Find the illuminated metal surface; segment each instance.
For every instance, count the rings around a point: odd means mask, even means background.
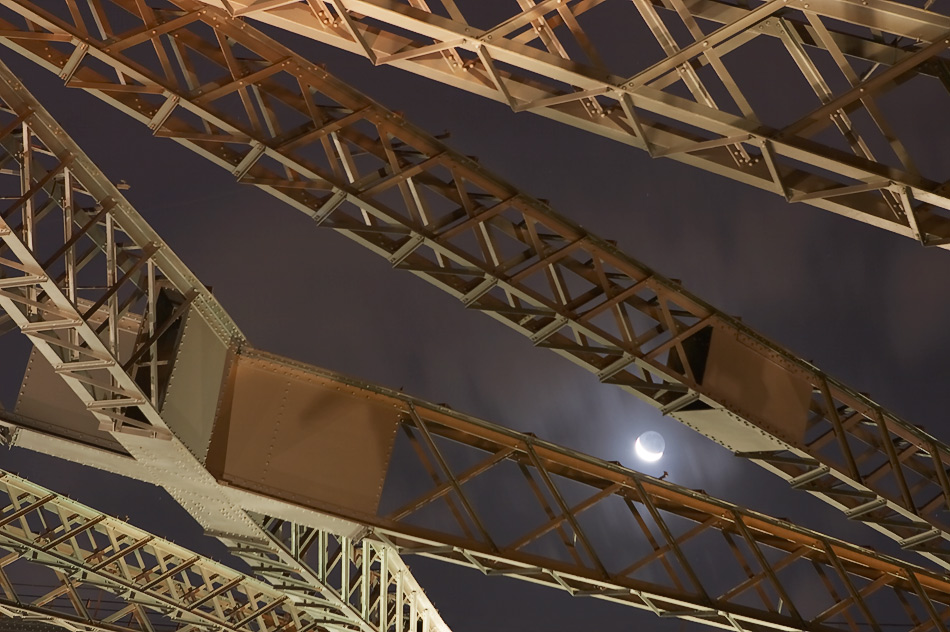
[[[243,560],[256,576],[268,582],[274,590],[300,610],[304,622],[318,622],[321,630],[427,630],[431,632],[446,632],[448,628],[394,548],[380,541],[361,541],[304,524],[299,526],[301,537],[284,539],[263,528],[264,542],[221,537],[231,554]],[[103,448],[97,448],[77,439],[61,436],[62,427],[50,426],[51,433],[35,430],[41,422],[0,410],[0,422],[8,433],[6,444],[79,463],[147,483],[156,483],[155,474],[143,463]],[[80,621],[69,618],[62,610],[55,615],[29,605],[28,600],[21,598],[18,608],[0,599],[0,615],[17,618],[53,616],[70,630],[126,632],[126,628],[113,621]],[[380,599],[381,585],[388,598],[388,613],[383,613]],[[223,497],[227,490],[216,487],[210,493]],[[344,586],[349,586],[346,602],[348,606],[343,605]],[[258,515],[254,521],[265,522]]]
[[[392,582],[386,562],[394,553],[417,554],[477,569],[486,574],[515,578],[714,627],[749,632],[772,630],[830,632],[846,624],[851,630],[878,629],[882,621],[900,620],[912,631],[944,630],[950,604],[950,582],[944,573],[925,570],[893,558],[589,456],[406,395],[248,348],[239,351],[223,411],[216,423],[208,466],[222,483],[218,493],[243,488],[259,496],[287,500],[364,524],[359,538],[342,538],[286,519],[262,518],[258,522],[284,550],[305,561],[321,581],[336,575],[338,584],[351,587],[350,599],[370,612],[380,606],[368,581]],[[373,417],[372,424],[388,428],[396,418],[401,430],[394,457],[379,455],[389,473],[379,509],[368,510],[355,501],[347,505],[318,485],[301,492],[288,484],[297,477],[260,476],[262,472],[290,466],[285,450],[303,449],[314,463],[358,456],[359,445],[347,446],[325,440],[320,430],[341,420],[361,418],[367,406],[389,414]],[[231,549],[282,590],[297,590],[281,563],[248,543],[233,543]],[[239,404],[277,382],[285,395],[280,401],[261,401],[254,412]],[[323,401],[330,396],[337,405],[293,410],[293,401]],[[270,445],[253,440],[261,431],[275,438]],[[334,571],[341,558],[353,563]],[[261,416],[271,422],[261,428]]]
[[[880,621],[906,616],[908,629],[945,629],[942,591],[950,587],[944,574],[927,572],[925,578],[909,564],[823,535],[610,463],[389,390],[248,349],[247,360],[265,367],[293,388],[347,393],[357,403],[369,400],[399,412],[405,459],[392,461],[384,501],[392,507],[373,516],[354,508],[326,508],[372,526],[367,536],[394,544],[402,554],[414,553],[480,570],[484,574],[514,577],[567,591],[573,595],[600,598],[707,625],[738,630],[780,629],[793,630],[878,629]],[[230,486],[247,486],[265,495],[282,492],[240,477],[240,459],[219,476]],[[254,451],[231,417],[230,438],[247,460]],[[301,537],[301,528],[272,519],[267,526],[282,538]]]
[[[219,630],[231,632],[273,632],[284,630],[348,629],[344,626],[324,625],[284,593],[221,564],[8,473],[0,471],[0,547],[3,551],[0,578],[2,593],[0,611],[7,616],[53,617],[64,625],[74,623],[79,629],[144,630]],[[39,587],[45,587],[41,595],[29,594]]]
[[[13,188],[0,218],[0,305],[52,366],[53,379],[63,379],[82,403],[79,409],[99,420],[99,435],[114,439],[94,450],[91,445],[75,446],[65,457],[93,464],[101,457],[121,474],[137,473],[140,479],[161,485],[207,529],[231,545],[268,560],[260,575],[280,586],[281,600],[292,599],[324,627],[370,631],[387,629],[404,605],[412,625],[436,632],[448,630],[397,555],[391,551],[372,566],[331,551],[348,550],[325,536],[327,566],[347,569],[342,578],[365,576],[359,590],[341,584],[324,568],[321,577],[277,542],[221,492],[194,453],[196,408],[181,416],[173,407],[181,400],[195,401],[188,389],[176,384],[171,369],[177,350],[198,339],[206,369],[215,347],[223,352],[244,339],[225,312],[96,167],[5,67],[0,67],[0,97],[3,103],[0,144],[4,149],[0,187]],[[379,585],[385,586],[386,604],[378,600]],[[216,401],[218,384],[204,390]],[[177,435],[169,431],[168,421],[178,421]],[[81,436],[95,436],[95,428],[85,428]],[[36,442],[47,452],[48,436]],[[340,521],[327,520],[339,528],[347,526]],[[13,422],[19,416],[3,412]]]
[[[472,566],[490,574],[512,575],[582,594],[619,601],[664,615],[739,630],[833,630],[835,622],[876,625],[879,607],[907,603],[906,617],[921,629],[944,629],[938,607],[950,603],[950,587],[944,577],[633,472],[394,393],[249,350],[243,354],[278,379],[301,373],[361,400],[372,399],[390,416],[399,415],[432,481],[392,514],[374,516],[353,505],[314,505],[315,509],[372,527],[360,541],[272,517],[260,523],[271,539],[256,542],[224,537],[233,551],[278,589],[275,593],[329,628],[364,629],[361,622],[377,621],[380,629],[400,629],[406,612],[410,621],[429,622],[405,588],[412,583],[407,573],[393,572],[390,560],[400,549]],[[546,521],[515,523],[519,530],[504,543],[479,515],[478,502],[462,488],[513,464],[515,479],[524,477]],[[609,500],[622,500],[636,526],[610,539],[608,552],[636,552],[636,542],[651,544],[643,556],[623,559],[598,550],[585,519]],[[152,470],[144,453],[178,447],[183,426],[167,425],[173,433],[163,440],[115,432],[132,453],[139,448],[140,478],[176,487],[178,473]],[[88,533],[105,519],[90,513],[54,511],[59,517],[71,516],[60,529],[42,521],[45,551],[50,541],[73,545],[73,561],[90,557],[76,551],[71,536]],[[786,586],[788,573],[800,578],[800,567],[813,571],[812,579],[827,580],[824,601],[810,597],[802,604]],[[166,565],[151,573],[135,568],[130,574],[163,586],[172,571],[192,570],[194,559],[164,552],[153,557]],[[453,470],[437,443],[446,439],[478,452],[479,466]],[[237,419],[218,418],[206,460],[215,458],[219,428],[231,428],[222,437],[245,450],[264,444],[229,434],[238,430]],[[439,521],[417,523],[417,514],[444,501],[458,519],[457,527],[439,530]],[[683,550],[697,542],[715,553],[713,580]],[[63,136],[33,102],[29,111],[45,126],[36,135],[38,154],[49,148],[42,139],[47,133]],[[218,475],[230,490],[244,486],[254,493],[270,493],[249,481],[232,476],[226,466],[233,460],[226,454],[224,471]],[[170,384],[181,367],[192,334],[185,332],[175,351],[164,358],[173,364]],[[334,576],[345,604],[360,604],[354,618],[326,595]],[[40,492],[12,494],[35,510],[51,510]],[[588,493],[582,501],[568,504],[564,481],[582,484]],[[736,557],[739,581],[726,587],[726,549]],[[552,534],[562,550],[552,555],[532,549]],[[340,452],[342,446],[319,433],[314,436],[326,451]],[[14,111],[26,101],[0,90]],[[318,464],[329,456],[311,450],[309,460]],[[204,498],[224,496],[223,490],[206,488]],[[264,430],[276,436],[278,417],[264,414],[275,421]],[[190,477],[201,464],[196,459],[183,470]],[[58,560],[33,554],[42,564],[53,565]],[[273,403],[287,411],[292,396]],[[516,488],[509,478],[500,483],[511,494]],[[250,455],[252,464],[264,463],[263,455]],[[270,612],[278,607],[270,602],[259,607]],[[233,406],[237,414],[247,414],[247,407]],[[212,374],[204,384],[221,384]],[[289,444],[300,445],[300,437],[290,436]],[[45,301],[37,291],[37,312]],[[389,610],[391,586],[396,606]],[[9,241],[24,233],[10,230]],[[163,396],[170,402],[172,387]]]
[[[480,310],[587,369],[607,383],[619,385],[708,436],[828,502],[942,566],[950,568],[950,545],[944,509],[950,506],[950,449],[943,443],[754,332],[478,166],[241,21],[192,0],[177,0],[175,9],[149,11],[143,16],[133,0],[92,2],[104,30],[114,14],[140,25],[122,33],[96,33],[75,22],[66,0],[41,7],[25,0],[5,0],[1,42],[62,76],[72,86],[85,89],[151,127],[157,136],[170,137],[232,172],[240,182],[256,185],[311,216],[318,225],[333,228],[457,297],[468,308]],[[30,19],[29,29],[12,12]],[[764,384],[745,389],[751,378]],[[754,396],[767,387],[769,397]]]
[[[283,587],[279,589],[238,572],[226,566],[6,472],[0,471],[0,548],[4,554],[0,563],[0,616],[53,623],[68,630],[179,632],[214,630],[232,632],[290,632],[361,630],[360,626],[340,615],[339,608],[310,587],[297,583],[293,570],[270,558],[269,576]],[[329,584],[334,575],[359,578],[349,598],[363,605],[363,614],[381,623],[378,629],[435,630],[428,625],[435,622],[414,611],[419,601],[405,599],[402,589],[415,585],[405,568],[390,576],[386,560],[364,558],[371,549],[354,548],[332,535],[320,531],[308,545],[324,546],[319,556],[326,561],[321,571]],[[376,542],[376,556],[395,556],[390,546]],[[241,543],[241,552],[247,554],[249,544]]]
[[[315,0],[299,1],[204,0],[211,4],[368,57],[375,64],[390,64],[509,105],[516,111],[531,111],[709,171],[933,245],[947,247],[950,231],[947,173],[933,171],[937,165],[906,136],[904,122],[915,118],[934,131],[943,128],[942,112],[948,106],[950,18],[939,3],[925,2],[924,7],[882,0],[771,0],[747,3],[718,0],[554,0],[495,3],[489,12],[479,0]],[[781,108],[764,95],[777,91],[783,95]],[[615,39],[623,33],[623,47]]]

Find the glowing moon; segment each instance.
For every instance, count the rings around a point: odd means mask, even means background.
[[[640,459],[649,462],[657,462],[663,455],[665,447],[665,442],[662,436],[658,432],[652,431],[647,431],[637,438],[634,448],[637,455]]]

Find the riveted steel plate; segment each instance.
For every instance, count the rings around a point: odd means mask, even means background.
[[[186,317],[173,368],[161,410],[162,417],[170,429],[199,461],[203,462],[206,456],[228,354],[227,346],[195,309],[190,309]]]
[[[123,448],[109,433],[98,429],[99,423],[93,414],[87,410],[82,402],[50,364],[34,347],[30,353],[14,411],[24,419],[24,423],[40,431],[117,451],[124,452]]]
[[[723,407],[750,422],[758,434],[764,429],[775,437],[793,444],[800,444],[805,434],[812,388],[804,375],[783,363],[779,357],[771,359],[762,350],[754,348],[755,340],[740,339],[732,330],[714,328],[702,384],[704,391]],[[716,436],[716,430],[710,427],[711,435]],[[735,426],[730,422],[726,427]]]
[[[375,516],[397,430],[398,412],[390,403],[366,396],[364,391],[270,357],[236,355],[221,405],[206,466],[221,481],[305,506],[332,510],[333,506]]]

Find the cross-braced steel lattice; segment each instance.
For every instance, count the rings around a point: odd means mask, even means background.
[[[98,632],[190,632],[212,630],[231,632],[286,632],[347,631],[367,629],[339,613],[338,605],[299,581],[287,591],[295,571],[270,558],[266,570],[281,585],[273,586],[11,474],[0,471],[0,614],[7,617],[51,621],[68,630],[94,630]],[[424,603],[405,596],[419,590],[406,570],[387,565],[385,557],[396,555],[390,546],[380,543],[356,549],[346,540],[320,531],[311,533],[307,546],[321,547],[319,556],[324,562],[320,576],[329,584],[352,585],[350,599],[364,601],[363,613],[381,622],[376,629],[436,632],[443,624],[431,614],[417,611]],[[250,543],[235,544],[235,549],[247,556]]]
[[[513,577],[588,597],[602,599],[701,624],[740,632],[853,630],[879,629],[882,622],[900,619],[914,632],[945,631],[950,612],[950,584],[944,574],[915,567],[911,564],[644,474],[390,390],[245,347],[237,352],[237,366],[250,369],[284,394],[303,387],[307,402],[321,401],[320,393],[333,393],[331,420],[364,416],[367,403],[387,412],[373,423],[400,431],[387,472],[381,503],[371,512],[350,497],[325,502],[317,484],[295,503],[363,525],[357,537],[341,536],[284,518],[254,516],[273,544],[232,541],[229,549],[301,607],[334,605],[318,598],[273,551],[283,550],[312,572],[317,582],[346,588],[345,599],[359,607],[365,618],[377,617],[381,629],[400,630],[392,602],[405,604],[398,611],[416,621],[413,603],[399,600],[399,587],[412,577],[393,575],[389,561],[398,554],[415,554],[474,568],[488,575]],[[281,401],[258,403],[250,417],[224,415],[216,424],[213,473],[222,484],[219,493],[244,489],[260,497],[287,498],[289,490],[256,473],[267,468],[272,446],[253,438],[289,431],[291,441],[304,439],[321,425],[319,413],[305,421],[288,417]],[[344,447],[323,439],[306,447],[312,460],[330,459]],[[124,475],[145,479],[150,474],[143,466]],[[380,599],[378,585],[390,586],[388,601]],[[258,390],[232,401],[238,407]],[[272,422],[264,428],[257,422],[260,417]]]
[[[362,607],[366,599],[349,586],[331,584],[332,575],[318,576],[227,500],[205,492],[216,483],[166,423],[162,406],[184,315],[198,317],[226,346],[244,339],[223,309],[61,128],[5,67],[0,66],[0,149],[0,184],[6,204],[0,215],[0,306],[100,423],[99,430],[112,432],[116,440],[106,447],[147,464],[142,479],[162,485],[200,520],[216,513],[215,533],[225,541],[269,558],[281,573],[260,574],[284,587],[284,599],[294,598],[320,622],[370,632],[385,630],[393,613]],[[387,592],[394,602],[411,610],[413,623],[435,632],[446,628],[396,553],[390,552],[386,562]],[[356,562],[341,558],[333,563],[338,567]],[[364,570],[380,578],[378,568]],[[369,591],[371,577],[361,584]]]
[[[950,18],[941,2],[908,3],[883,0],[772,0],[749,2],[714,0],[525,0],[485,5],[475,0],[204,0],[238,15],[271,24],[421,75],[510,105],[516,111],[531,111],[709,171],[915,239],[924,244],[947,247],[950,236],[950,178],[913,130],[945,130],[944,113],[950,102]]]
[[[943,443],[714,308],[492,174],[236,18],[192,0],[181,0],[153,8],[128,0],[104,0],[81,5],[65,0],[42,7],[26,0],[5,0],[0,41],[150,126],[158,136],[170,137],[233,172],[240,182],[258,186],[311,216],[318,225],[333,228],[457,297],[468,308],[480,310],[596,374],[603,382],[616,384],[788,480],[796,488],[808,491],[945,567],[950,566],[950,542],[943,509],[950,506],[950,449]],[[777,372],[779,381],[795,385],[772,406],[746,398],[750,390],[723,388],[723,383],[743,383],[749,367]],[[786,409],[801,413],[790,425],[783,416]],[[732,349],[717,355],[716,346]]]
[[[8,473],[0,471],[0,592],[0,610],[7,616],[52,617],[63,625],[89,626],[101,630],[150,632],[216,630],[231,632],[294,632],[354,629],[330,615],[323,620],[312,616],[281,591],[210,559]]]
[[[417,554],[478,569],[485,574],[514,577],[567,591],[573,595],[595,597],[710,626],[736,630],[794,630],[877,629],[883,620],[899,618],[914,630],[945,629],[950,595],[937,595],[945,574],[921,571],[907,563],[711,497],[638,472],[393,391],[250,349],[240,350],[238,365],[269,374],[271,388],[286,393],[304,384],[314,402],[320,391],[351,399],[356,406],[368,401],[398,415],[398,434],[377,513],[370,513],[357,502],[321,501],[316,490],[297,501],[368,526],[366,537],[391,544],[403,554]],[[258,472],[267,468],[261,430],[239,414],[223,420],[225,436],[212,441],[228,445],[216,475],[226,486],[279,496],[287,493]],[[302,538],[313,541],[315,530],[271,517],[264,525],[289,546]],[[278,402],[257,406],[273,424],[266,432],[276,434],[277,428],[300,427],[284,417]],[[335,445],[309,450],[318,460],[341,448]],[[235,408],[248,403],[249,393],[233,400]],[[379,418],[378,425],[390,427],[390,416]]]

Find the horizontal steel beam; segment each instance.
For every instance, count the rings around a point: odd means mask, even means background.
[[[391,390],[245,347],[232,358],[208,459],[222,496],[242,491],[282,508],[284,516],[254,517],[276,547],[311,570],[316,579],[347,587],[346,598],[401,630],[370,581],[403,585],[410,579],[388,563],[396,553],[420,555],[476,569],[487,575],[508,576],[566,591],[575,596],[602,599],[713,627],[749,632],[768,630],[831,632],[843,624],[857,630],[900,619],[916,632],[945,629],[950,610],[950,584],[946,576],[681,486]],[[303,608],[320,602],[281,560],[252,542],[233,541],[229,549]],[[359,539],[335,535],[287,516],[307,507],[364,525]],[[382,466],[386,475],[381,498],[368,509],[353,492],[366,486],[365,472]],[[321,468],[334,468],[342,459],[355,462],[356,474],[345,468],[335,477],[317,476]],[[134,461],[131,472],[124,466],[113,471],[149,480],[150,469]],[[342,414],[352,421],[349,435],[333,429]],[[395,443],[387,448],[377,442],[399,428]],[[284,393],[279,401],[260,397],[261,389]],[[261,431],[268,435],[267,450],[256,450]],[[247,413],[247,401],[255,401],[254,413]],[[801,584],[822,588],[802,592]],[[276,475],[272,460],[282,463]]]
[[[950,603],[950,584],[944,574],[919,568],[902,561],[623,467],[414,398],[408,395],[245,347],[231,359],[206,465],[228,494],[240,489],[260,497],[309,508],[365,525],[363,541],[342,540],[355,558],[375,560],[386,554],[380,542],[404,554],[417,554],[478,569],[488,575],[511,576],[585,596],[599,598],[714,627],[738,630],[837,630],[839,625],[876,628],[881,620],[902,620],[915,630],[944,629]],[[320,531],[284,515],[263,519],[259,522],[286,550],[294,550],[317,570],[327,563]],[[282,392],[278,400],[261,395],[266,392]],[[802,593],[801,584],[823,588]]]

